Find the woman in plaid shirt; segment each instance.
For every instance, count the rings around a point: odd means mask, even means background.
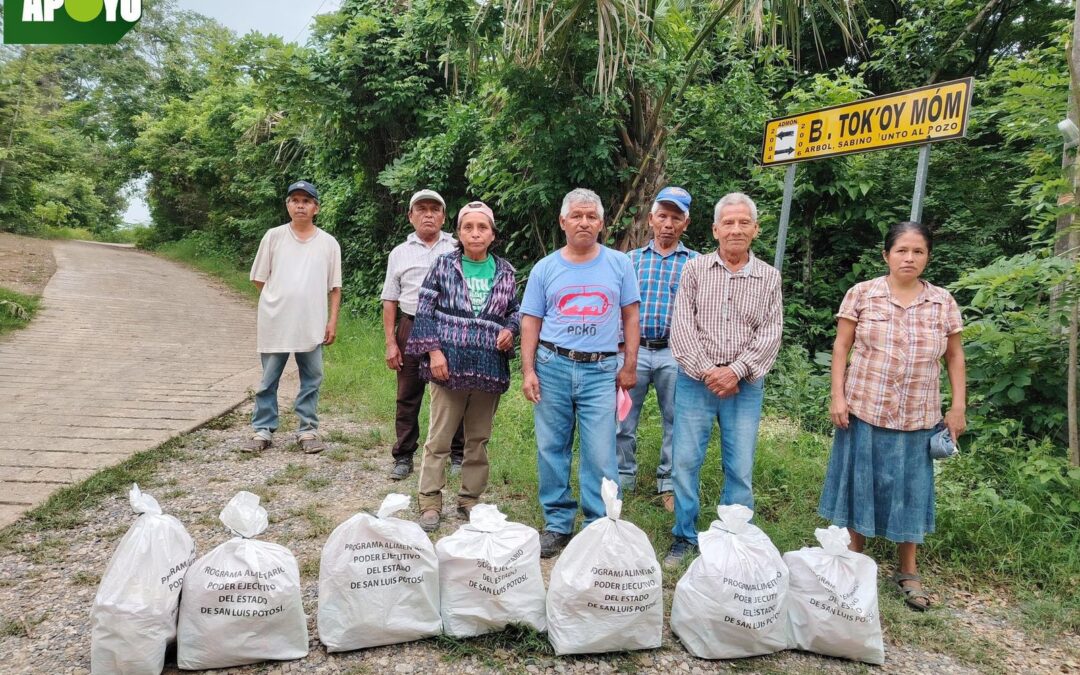
[[[900,222],[891,227],[886,237],[883,255],[889,269],[888,275],[854,285],[847,293],[838,312],[838,328],[832,357],[831,416],[836,432],[818,513],[851,532],[851,550],[862,552],[867,537],[882,536],[898,544],[899,567],[891,578],[911,608],[922,611],[930,607],[930,597],[923,589],[916,565],[917,546],[934,528],[934,478],[928,443],[940,422],[948,428],[954,440],[964,431],[966,399],[965,363],[961,340],[962,322],[958,305],[948,292],[919,278],[931,257],[932,237],[924,223]],[[945,360],[952,393],[952,405],[942,419],[939,377],[942,356]]]

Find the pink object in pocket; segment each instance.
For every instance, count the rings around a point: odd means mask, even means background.
[[[620,423],[625,420],[629,413],[632,405],[631,397],[625,389],[621,387],[617,387],[616,403],[617,405],[617,419]]]

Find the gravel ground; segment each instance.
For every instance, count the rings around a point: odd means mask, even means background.
[[[332,528],[359,510],[375,511],[387,492],[415,490],[415,476],[399,485],[387,480],[389,448],[375,444],[370,430],[343,417],[324,416],[324,429],[333,429],[329,452],[310,457],[282,444],[283,433],[273,449],[253,459],[234,451],[245,436],[248,406],[180,440],[177,457],[163,462],[143,488],[186,525],[201,555],[230,537],[218,520],[220,510],[237,491],[245,488],[262,496],[272,524],[260,538],[290,547],[300,564],[309,623],[310,651],[306,658],[292,662],[274,662],[220,671],[231,673],[589,673],[634,672],[676,673],[747,672],[793,672],[974,673],[979,672],[1080,673],[1080,637],[1069,634],[1042,641],[1008,619],[1016,613],[1005,599],[943,588],[947,606],[932,613],[943,630],[956,635],[937,644],[957,643],[957,648],[928,651],[896,639],[886,624],[886,664],[879,669],[797,651],[729,662],[711,662],[690,657],[666,628],[663,647],[655,651],[591,657],[559,658],[492,638],[463,641],[434,640],[328,655],[318,641],[315,622],[318,561],[322,545]],[[63,530],[20,528],[0,551],[0,670],[4,673],[88,674],[89,670],[89,612],[99,579],[115,546],[132,521],[125,491],[79,512],[79,524]],[[435,537],[446,536],[459,525],[450,498],[443,525]],[[972,643],[997,650],[992,658],[970,658]],[[665,596],[669,602],[674,583],[666,580]]]

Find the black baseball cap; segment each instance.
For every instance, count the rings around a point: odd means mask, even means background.
[[[319,197],[317,189],[309,182],[301,180],[293,183],[288,187],[287,196],[291,195],[294,191],[302,191],[309,195],[318,202]]]

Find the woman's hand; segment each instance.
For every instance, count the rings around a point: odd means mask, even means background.
[[[441,381],[445,381],[449,379],[448,365],[445,356],[441,350],[429,351],[429,366],[433,379]]]
[[[507,329],[502,329],[497,336],[496,346],[499,351],[508,351],[513,348],[514,340],[512,332]]]
[[[946,413],[944,417],[944,425],[948,428],[953,439],[954,443],[958,441],[958,437],[963,433],[966,428],[966,418],[965,411],[955,408],[950,408]]]
[[[832,401],[830,407],[830,417],[833,424],[837,427],[843,429],[847,429],[849,425],[849,409],[845,397],[842,395],[832,397]]]

